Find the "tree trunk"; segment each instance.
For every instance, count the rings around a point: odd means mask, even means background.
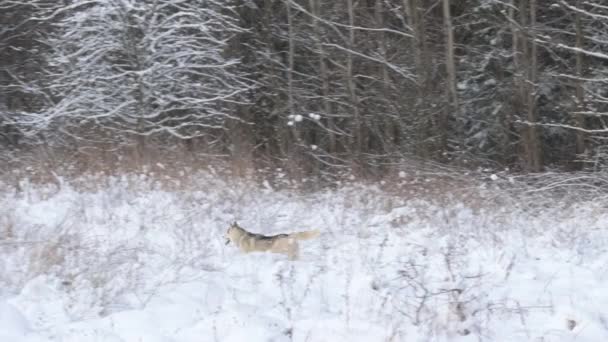
[[[519,0],[519,6],[517,6],[519,13],[519,20],[515,19],[515,10],[511,11],[514,56],[514,62],[516,73],[516,78],[515,83],[517,90],[517,95],[516,112],[523,113],[519,116],[525,121],[521,129],[521,140],[523,155],[524,168],[529,171],[534,172],[541,172],[542,166],[540,145],[536,125],[537,121],[536,114],[536,98],[535,89],[537,69],[537,51],[535,39],[536,21],[536,0]],[[527,28],[529,31],[527,36],[525,31]],[[513,4],[515,7],[515,0]]]
[[[329,100],[330,92],[330,82],[325,50],[323,45],[321,33],[318,20],[320,13],[320,7],[321,5],[320,0],[310,0],[310,5],[313,16],[312,19],[313,30],[315,37],[315,42],[319,55],[319,75],[322,83],[321,90],[323,113],[327,123],[328,128],[329,146],[327,152],[331,154],[337,151],[336,142],[335,125],[332,116],[331,104]]]
[[[136,149],[135,147],[136,154],[136,158],[135,159],[138,167],[143,166],[146,162],[146,146],[145,125],[145,117],[144,119],[146,105],[145,100],[145,94],[144,96],[145,89],[142,80],[138,80],[137,103],[138,116],[137,121]]]
[[[528,42],[530,46],[528,52],[527,43],[526,49],[529,59],[527,90],[527,120],[529,124],[527,128],[528,141],[527,145],[528,165],[529,170],[533,172],[540,172],[542,169],[542,157],[540,141],[536,124],[538,123],[536,103],[537,65],[536,20],[536,0],[529,0],[529,16],[530,20],[529,37]]]
[[[353,55],[349,51],[347,54],[346,79],[350,105],[353,112],[353,117],[351,135],[351,150],[356,160],[358,160],[362,151],[362,138],[363,140],[362,125],[360,115],[360,110],[355,85],[353,65]],[[354,50],[355,44],[354,13],[353,0],[347,0],[347,7],[349,24],[348,47],[350,51]]]
[[[427,125],[428,119],[423,117],[420,110],[426,96],[428,77],[428,63],[425,62],[426,50],[424,27],[423,21],[419,9],[419,0],[403,0],[403,5],[407,12],[408,22],[412,27],[414,39],[413,50],[416,79],[416,98],[413,107],[413,116],[417,119],[415,131],[415,152],[422,157],[428,157],[429,153],[428,149],[426,145],[426,141],[429,136]]]
[[[288,29],[288,68],[287,72],[288,86],[288,110],[290,115],[295,115],[294,99],[293,88],[293,81],[294,59],[294,47],[293,24],[293,20],[291,8],[291,0],[285,0],[287,17]]]
[[[445,152],[448,148],[448,140],[449,118],[450,114],[458,111],[459,107],[456,86],[456,73],[454,51],[454,38],[451,14],[450,9],[450,0],[443,0],[443,12],[446,35],[446,65],[447,81],[446,92],[448,105],[440,118],[439,129],[441,139],[440,146],[441,150]]]
[[[295,50],[294,27],[291,0],[285,0],[288,29],[288,68],[287,72],[288,86],[288,110],[292,123],[291,130],[293,137],[291,144],[295,144],[294,146],[288,145],[287,148],[289,161],[293,165],[289,165],[292,169],[293,174],[299,174],[303,165],[303,157],[301,150],[302,140],[300,136],[300,130],[301,128],[295,118],[296,113],[294,95],[294,77],[295,55]]]
[[[384,115],[382,122],[383,127],[380,139],[382,141],[384,152],[390,152],[396,149],[395,145],[397,140],[395,126],[398,126],[398,122],[394,120],[388,115]],[[386,107],[388,110],[390,103],[390,89],[389,85],[391,81],[386,63],[382,63],[380,66],[380,70],[382,82],[382,93],[386,102]],[[383,0],[375,0],[375,10],[374,8],[376,27],[379,29],[383,29],[385,25],[384,23]],[[380,31],[379,38],[378,48],[384,62],[388,62],[388,57],[387,53],[388,49],[387,37],[384,31]]]
[[[514,73],[513,85],[514,91],[514,97],[517,101],[512,101],[512,110],[508,110],[505,119],[505,127],[506,135],[505,142],[510,144],[512,142],[509,138],[510,136],[514,136],[520,133],[518,129],[514,129],[514,125],[516,120],[517,115],[522,109],[524,94],[523,86],[524,82],[523,79],[521,61],[522,59],[520,45],[521,44],[520,39],[521,33],[517,23],[518,22],[516,14],[517,4],[517,0],[511,0],[508,9],[508,13],[511,30],[513,55]],[[513,151],[510,147],[504,151],[512,154],[504,156],[504,160],[510,160],[520,154],[519,152]],[[517,143],[517,137],[513,140]],[[513,146],[518,145],[514,142]],[[522,139],[521,135],[518,139]]]
[[[585,97],[582,78],[583,78],[583,53],[579,51],[583,50],[583,36],[581,18],[581,13],[577,11],[575,15],[576,39],[576,46],[578,50],[576,54],[576,102],[577,100],[576,111],[580,112],[584,111],[585,105],[584,97]],[[576,136],[575,151],[576,152],[575,161],[583,157],[586,148],[585,143],[585,132],[578,130],[575,131]],[[574,115],[574,119],[577,127],[584,129],[585,125],[584,115],[579,113]],[[581,4],[581,0],[576,0],[576,7],[580,8]],[[575,162],[578,168],[582,167],[582,162]]]

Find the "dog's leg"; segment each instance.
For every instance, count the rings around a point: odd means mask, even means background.
[[[299,256],[299,246],[296,240],[294,239],[290,239],[288,242],[288,254],[289,260],[297,260]]]

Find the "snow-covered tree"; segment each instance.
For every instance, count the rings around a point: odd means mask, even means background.
[[[50,29],[50,25],[54,17],[52,13],[56,11],[58,6],[56,1],[42,0],[21,1],[7,0],[0,0],[0,146],[6,145],[14,147],[21,145],[23,134],[21,124],[24,113],[37,111],[44,107],[49,100],[40,90],[41,72],[45,65],[43,53],[49,49],[43,42]]]
[[[606,151],[605,143],[608,132],[608,123],[605,118],[608,112],[608,94],[606,90],[608,70],[608,8],[603,1],[561,0],[552,5],[547,20],[547,24],[539,38],[543,46],[550,51],[553,67],[551,74],[551,87],[555,89],[550,100],[553,109],[551,115],[543,120],[544,132],[550,132],[552,141],[561,143],[552,145],[551,149],[570,160],[573,167],[579,168],[593,165],[597,167],[606,163]]]
[[[49,41],[54,51],[48,56],[51,67],[48,76],[53,80],[50,91],[57,100],[55,105],[47,111],[43,121],[72,135],[83,137],[89,129],[119,137],[137,136],[140,148],[146,136],[166,134],[180,138],[189,138],[204,135],[215,130],[224,128],[227,120],[233,118],[234,103],[240,103],[242,93],[250,88],[250,83],[236,71],[239,60],[226,57],[224,53],[231,38],[243,30],[237,26],[227,2],[210,0],[73,0],[65,11],[65,16],[56,25],[57,35]]]

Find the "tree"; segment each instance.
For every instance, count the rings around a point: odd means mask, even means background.
[[[51,101],[41,89],[42,78],[41,73],[45,65],[44,54],[49,49],[43,42],[51,28],[51,24],[55,18],[53,14],[58,8],[56,1],[40,0],[22,1],[0,0],[0,21],[3,25],[0,29],[0,89],[0,145],[6,144],[14,146],[18,146],[25,133],[22,121],[27,121],[23,114],[30,112],[37,112]]]
[[[575,15],[576,49],[577,47],[576,58],[576,92],[577,112],[583,112],[585,107],[585,93],[583,85],[584,72],[583,69],[583,55],[582,51],[583,47],[584,34],[582,28],[582,15],[580,11],[576,11]],[[578,156],[582,156],[585,151],[585,137],[583,131],[580,130],[576,132],[576,138],[575,151]],[[575,115],[576,125],[584,130],[585,128],[585,121],[583,115]],[[576,8],[581,8],[581,0],[576,0]]]
[[[605,146],[608,123],[605,118],[608,112],[608,94],[606,90],[608,71],[608,54],[604,53],[608,47],[608,7],[601,1],[562,0],[556,7],[563,19],[554,21],[550,27],[552,34],[546,38],[546,44],[552,48],[560,63],[564,66],[556,75],[557,80],[562,83],[567,90],[564,94],[561,106],[567,115],[558,117],[544,125],[550,129],[561,130],[567,137],[569,142],[568,147],[563,153],[570,155],[576,169],[587,165],[596,168],[603,168],[606,162],[607,151]]]
[[[529,171],[536,172],[540,171],[542,167],[542,152],[536,125],[538,124],[536,102],[537,61],[536,22],[536,0],[519,0],[518,3],[514,0],[510,9],[510,18],[513,35],[513,48],[517,101],[515,106],[517,115],[522,126],[521,131],[521,143],[523,155],[524,168]]]
[[[443,0],[443,13],[446,35],[446,60],[445,60],[447,79],[446,90],[446,96],[448,104],[440,120],[441,130],[441,145],[443,150],[446,151],[448,144],[447,140],[448,132],[448,120],[450,113],[457,113],[459,109],[458,98],[456,87],[456,72],[454,51],[455,47],[454,35],[452,23],[452,19],[449,0]]]
[[[103,1],[76,0],[71,3],[69,13],[56,24],[56,35],[49,39],[49,45],[55,48],[48,57],[51,67],[47,75],[52,81],[51,92],[58,102],[46,112],[43,120],[58,129],[80,138],[87,137],[86,129],[105,134],[109,139],[128,139],[135,135],[139,152],[143,152],[146,136],[172,136],[183,139],[212,134],[224,128],[227,120],[236,118],[231,111],[231,105],[240,103],[242,94],[252,87],[247,79],[236,71],[238,60],[223,55],[230,38],[244,29],[237,26],[229,7],[222,1],[117,0]]]

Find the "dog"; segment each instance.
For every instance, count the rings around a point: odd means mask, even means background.
[[[260,252],[267,252],[286,254],[290,260],[294,260],[298,259],[299,249],[298,241],[312,239],[316,237],[321,233],[317,230],[313,230],[286,234],[281,234],[270,236],[252,233],[247,231],[235,222],[230,225],[225,236],[227,245],[231,242],[243,252],[247,253],[259,251]]]

